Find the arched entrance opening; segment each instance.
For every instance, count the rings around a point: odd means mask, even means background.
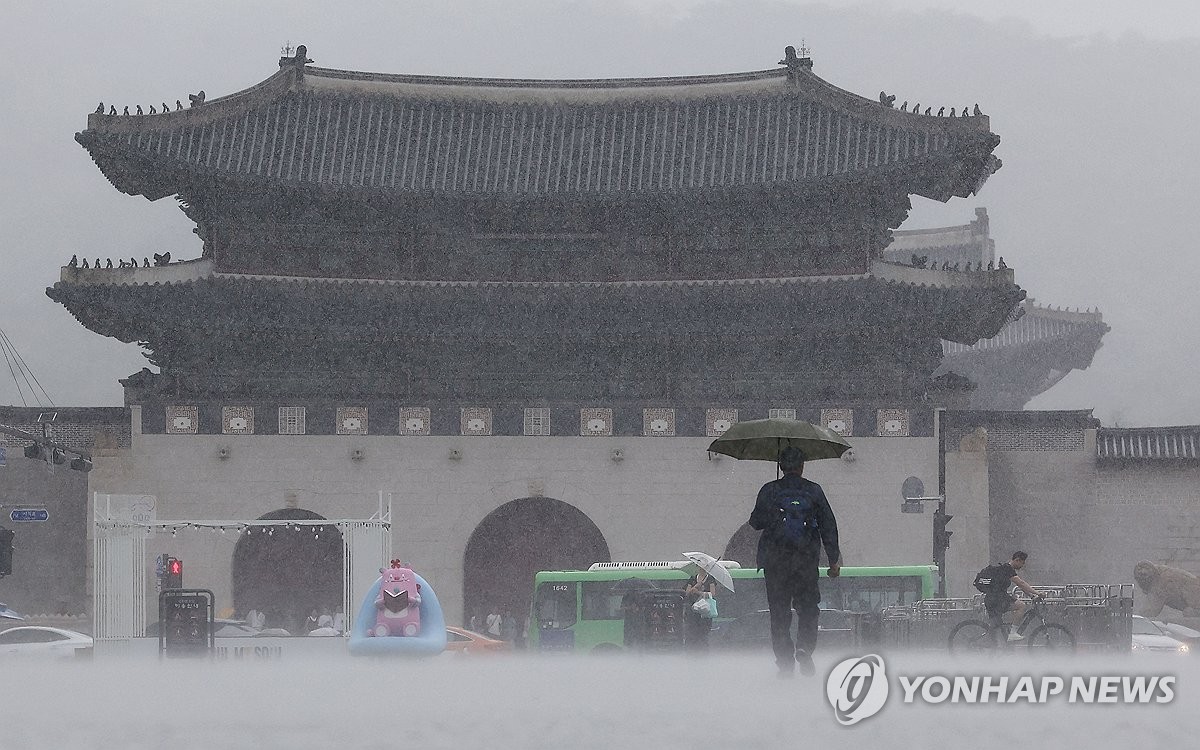
[[[532,595],[534,574],[540,570],[585,569],[594,562],[610,561],[609,548],[601,532],[585,514],[567,503],[547,497],[530,497],[510,501],[488,514],[472,532],[464,554],[463,620],[468,623],[472,614],[482,623],[492,607],[509,608],[519,624],[528,617]]]
[[[743,523],[730,539],[723,554],[723,559],[737,561],[744,568],[756,567],[757,548],[760,532]]]
[[[313,609],[334,611],[343,601],[344,573],[343,536],[334,524],[322,526],[291,526],[281,523],[277,525],[250,527],[235,546],[232,565],[232,589],[234,608],[240,617],[253,608],[265,612],[267,627],[282,627],[295,634],[301,633],[306,618]],[[324,520],[324,516],[302,509],[282,509],[260,516],[259,521],[301,521]]]

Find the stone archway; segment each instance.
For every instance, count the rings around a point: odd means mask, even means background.
[[[757,546],[760,533],[744,523],[738,529],[730,538],[723,554],[723,559],[736,561],[744,568],[756,567]]]
[[[602,533],[585,514],[570,504],[547,497],[528,497],[508,502],[488,514],[472,532],[464,554],[463,589],[463,620],[468,623],[472,613],[484,618],[493,604],[509,608],[520,623],[528,616],[532,595],[534,574],[540,570],[585,569],[594,562],[610,561],[610,551]]]
[[[343,536],[334,524],[323,526],[289,527],[285,525],[250,527],[235,546],[232,567],[232,591],[235,610],[240,617],[253,607],[266,613],[268,627],[282,627],[296,634],[300,633],[306,617],[312,609],[328,607],[331,611],[343,602],[344,572]],[[258,520],[286,521],[291,520],[324,520],[324,516],[302,509],[282,509],[262,515]]]

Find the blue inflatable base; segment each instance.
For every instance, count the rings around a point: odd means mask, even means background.
[[[444,615],[435,592],[423,578],[414,572],[414,578],[420,586],[421,600],[420,604],[421,630],[417,636],[375,636],[369,635],[376,623],[376,612],[375,600],[379,593],[382,582],[382,575],[367,592],[352,627],[348,645],[350,654],[356,656],[379,656],[384,657],[403,656],[433,656],[445,651],[447,641]]]

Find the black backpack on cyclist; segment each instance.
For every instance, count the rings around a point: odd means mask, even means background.
[[[1001,571],[1002,563],[989,564],[979,572],[973,582],[974,587],[981,592],[986,594],[1001,593],[1007,591],[1011,579],[1005,576]]]

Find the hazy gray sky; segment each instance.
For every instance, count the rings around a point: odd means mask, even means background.
[[[1194,386],[1200,353],[1193,325],[1200,315],[1195,287],[1200,273],[1191,223],[1200,189],[1193,129],[1200,107],[1194,75],[1200,68],[1200,14],[1186,2],[956,2],[924,0],[818,5],[789,0],[771,2],[678,0],[607,2],[367,2],[350,5],[309,2],[115,2],[102,4],[51,2],[10,8],[3,30],[4,68],[0,152],[5,199],[0,203],[0,327],[6,331],[58,405],[120,404],[118,380],[144,366],[139,349],[90,333],[43,294],[72,252],[89,257],[141,257],[169,249],[176,259],[200,254],[192,225],[169,198],[152,203],[116,192],[73,139],[99,100],[119,106],[173,101],[203,88],[211,98],[248,87],[273,73],[283,43],[303,43],[320,66],[385,72],[562,78],[681,75],[771,68],[786,45],[808,42],[818,74],[833,84],[872,98],[883,88],[903,99],[946,107],[980,103],[1002,140],[997,152],[1005,164],[976,197],[939,204],[917,199],[906,228],[966,223],[977,206],[987,206],[998,251],[1016,271],[1018,282],[1043,304],[1101,308],[1112,329],[1090,370],[1073,374],[1031,404],[1033,408],[1092,408],[1109,425],[1200,423],[1200,394]],[[22,403],[7,372],[0,369],[0,403]]]

